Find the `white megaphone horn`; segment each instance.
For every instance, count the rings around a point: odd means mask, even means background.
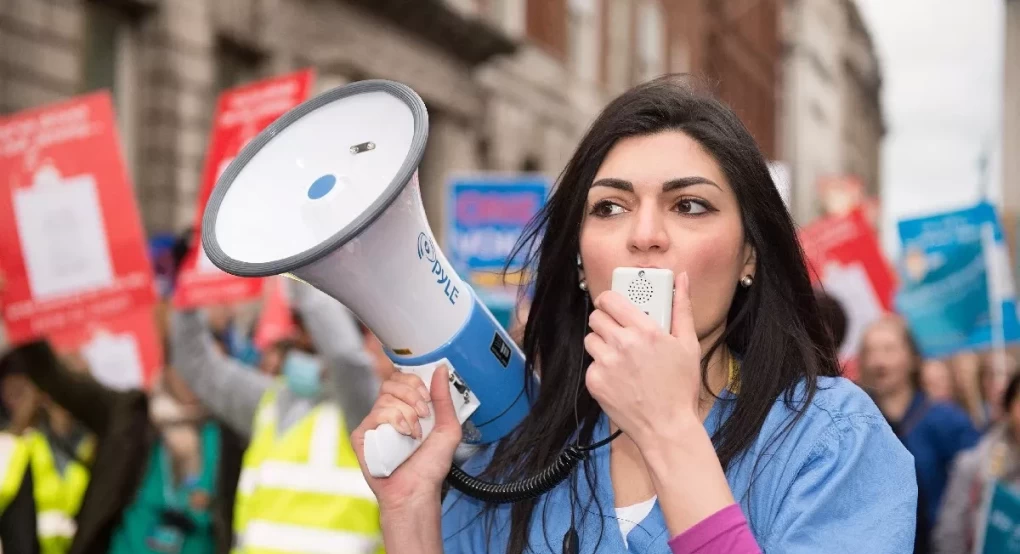
[[[434,369],[445,362],[451,370],[451,391],[467,444],[488,444],[507,436],[528,413],[538,386],[527,386],[523,354],[467,284],[454,271],[435,242],[420,199],[417,172],[427,141],[428,121],[425,105],[413,90],[396,82],[374,80],[358,82],[325,92],[286,113],[247,144],[218,180],[203,217],[202,243],[212,263],[230,274],[249,277],[289,274],[321,290],[344,304],[378,336],[399,371],[417,373],[428,386]],[[389,477],[423,442],[401,434],[387,424],[366,433],[365,461],[372,476]],[[538,476],[507,491],[472,480],[474,495],[494,501],[512,501],[548,490],[566,469],[559,463],[555,472]],[[471,479],[456,468],[450,479],[455,486]],[[423,437],[431,432],[434,415],[422,419]]]

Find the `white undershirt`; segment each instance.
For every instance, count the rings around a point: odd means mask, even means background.
[[[634,529],[637,525],[649,515],[652,510],[658,497],[655,496],[645,501],[629,506],[615,508],[616,514],[620,527],[625,547],[627,547],[627,537],[630,531]]]

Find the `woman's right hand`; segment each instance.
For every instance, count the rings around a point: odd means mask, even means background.
[[[352,434],[352,443],[365,477],[376,496],[381,511],[408,509],[413,510],[419,505],[439,504],[442,483],[450,470],[454,454],[462,436],[461,426],[454,410],[449,388],[449,369],[441,365],[432,375],[431,394],[417,375],[395,372],[383,383],[380,394],[372,410]],[[429,408],[435,412],[435,424],[429,436],[413,454],[387,478],[374,478],[367,469],[364,458],[365,434],[383,424],[389,424],[403,434],[417,438],[422,434],[419,418],[427,416]]]

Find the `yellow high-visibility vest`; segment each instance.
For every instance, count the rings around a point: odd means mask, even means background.
[[[254,421],[252,439],[244,455],[237,493],[234,518],[235,554],[274,554],[280,552],[331,552],[357,554],[382,552],[381,530],[378,504],[362,473],[348,435],[341,411],[335,403],[323,402],[283,434],[277,433],[277,391],[271,388],[262,399]]]
[[[25,440],[18,436],[5,431],[0,433],[0,475],[2,479],[0,483],[0,515],[4,512],[16,496],[21,486],[30,458],[29,448]]]
[[[63,554],[69,550],[76,530],[75,518],[79,510],[90,479],[90,469],[77,460],[71,460],[62,474],[57,468],[51,448],[46,436],[38,432],[30,432],[25,438],[29,445],[37,516],[37,533],[39,540],[41,554]],[[94,446],[90,439],[83,442],[77,454],[83,460],[90,460]]]

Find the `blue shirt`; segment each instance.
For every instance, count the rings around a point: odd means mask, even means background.
[[[783,434],[794,413],[780,397],[771,409],[760,432],[747,451],[731,463],[725,475],[762,551],[786,554],[895,553],[912,552],[915,528],[917,491],[913,459],[867,394],[844,378],[820,378],[819,389],[801,418]],[[610,448],[598,448],[590,458],[592,476],[598,481],[593,492],[586,478],[578,478],[574,514],[583,552],[621,552],[671,554],[667,542],[671,538],[658,502],[647,517],[628,534],[625,548],[615,514],[609,467]],[[442,522],[445,554],[504,553],[509,535],[510,505],[498,506],[494,513],[491,538],[486,544],[487,516],[478,517],[483,505],[452,490],[445,499]],[[529,531],[529,544],[533,552],[560,554],[563,537],[570,524],[569,479],[538,500]],[[732,410],[732,393],[723,393],[710,412],[704,424],[709,433],[716,431]],[[491,447],[465,464],[465,470],[476,475],[490,460]],[[608,436],[608,420],[603,415],[593,438],[599,440]],[[794,394],[794,401],[803,404],[803,385]]]
[[[980,434],[964,411],[950,403],[929,401],[923,393],[917,392],[902,420],[895,424],[903,426],[903,442],[914,457],[919,487],[928,521],[933,525],[936,519],[942,496],[947,483],[949,470],[957,454],[976,445],[980,438]]]

